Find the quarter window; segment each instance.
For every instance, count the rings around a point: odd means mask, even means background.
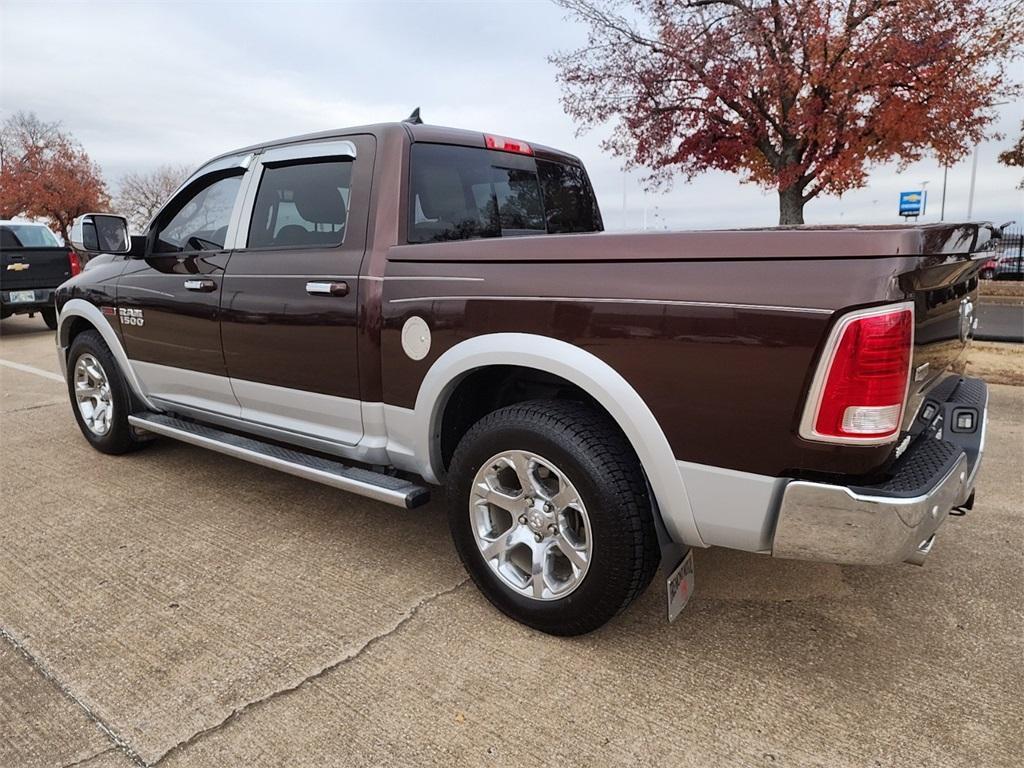
[[[269,248],[303,246],[337,246],[344,241],[353,165],[351,161],[331,160],[265,167],[256,199],[249,232],[248,248]]]
[[[224,248],[228,226],[241,181],[241,175],[220,178],[194,192],[186,192],[184,203],[177,208],[177,212],[156,232],[155,252],[166,253],[189,251],[219,250]]]

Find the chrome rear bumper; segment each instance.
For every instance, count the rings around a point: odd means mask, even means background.
[[[959,461],[928,494],[907,499],[868,496],[856,493],[848,487],[799,481],[788,484],[784,493],[773,544],[772,556],[788,558],[852,564],[883,564],[900,562],[912,558],[919,549],[925,546],[953,508],[965,502],[969,496],[967,458],[962,453]]]
[[[874,489],[797,480],[786,485],[780,506],[771,553],[777,557],[849,564],[886,564],[906,561],[921,565],[931,548],[934,535],[952,509],[963,505],[971,498],[982,456],[987,418],[987,389],[981,381],[965,379],[970,385],[971,400],[957,400],[955,391],[950,399],[941,403],[944,414],[972,406],[978,411],[979,427],[974,435],[953,434],[939,418],[920,434],[892,479]],[[902,491],[913,487],[913,492],[894,492],[893,487]]]

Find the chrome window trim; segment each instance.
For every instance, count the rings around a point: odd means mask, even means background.
[[[813,442],[850,445],[873,446],[885,445],[896,441],[900,434],[908,403],[908,397],[913,368],[913,356],[915,337],[915,315],[914,304],[911,300],[861,310],[857,310],[844,314],[831,330],[816,369],[805,403],[799,427],[800,438]],[[817,432],[814,427],[819,413],[826,375],[833,361],[840,341],[844,332],[851,323],[860,319],[893,313],[907,308],[911,314],[911,329],[910,344],[911,362],[908,371],[901,411],[896,432],[887,437],[839,437],[823,435]]]
[[[356,146],[353,142],[346,140],[338,141],[329,141],[292,144],[265,150],[260,156],[260,165],[266,165],[272,163],[328,157],[348,158],[354,160],[357,156]]]
[[[237,199],[232,221],[230,236],[225,245],[231,250],[236,250],[245,248],[248,235],[249,225],[263,165],[256,161],[247,171],[243,183],[243,189]]]

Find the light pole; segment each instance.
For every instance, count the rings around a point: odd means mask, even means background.
[[[943,165],[943,181],[940,211],[940,222],[944,220],[948,173],[948,165]]]
[[[627,192],[628,176],[627,169],[623,166],[623,177],[622,200],[622,229],[626,230],[627,206]]]
[[[967,214],[967,219],[970,220],[973,215],[973,206],[975,190],[978,159],[978,145],[976,144],[973,154],[969,190],[969,194]]]

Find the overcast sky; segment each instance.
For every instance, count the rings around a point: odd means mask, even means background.
[[[32,110],[45,120],[61,120],[100,165],[113,190],[122,174],[167,163],[197,164],[222,151],[268,139],[336,127],[401,119],[419,105],[427,122],[488,131],[564,148],[582,157],[590,171],[609,229],[650,227],[687,228],[770,225],[777,222],[777,197],[726,174],[707,174],[687,184],[680,180],[668,194],[642,192],[642,170],[623,175],[620,161],[603,153],[598,145],[610,130],[601,128],[577,138],[571,120],[563,113],[548,53],[581,45],[585,31],[548,2],[172,3],[24,3],[0,0],[0,118],[18,110]],[[929,206],[925,221],[938,220],[943,171],[933,162],[922,162],[901,173],[888,166],[875,168],[868,187],[838,198],[818,198],[805,209],[808,224],[897,222],[897,192],[928,182]],[[996,156],[1010,139],[979,146],[974,218],[1024,221],[1024,192],[1015,189],[1024,172],[999,166]],[[966,218],[971,163],[969,157],[949,171],[946,219]],[[1013,137],[1024,117],[1024,103],[1004,106],[998,129]]]

